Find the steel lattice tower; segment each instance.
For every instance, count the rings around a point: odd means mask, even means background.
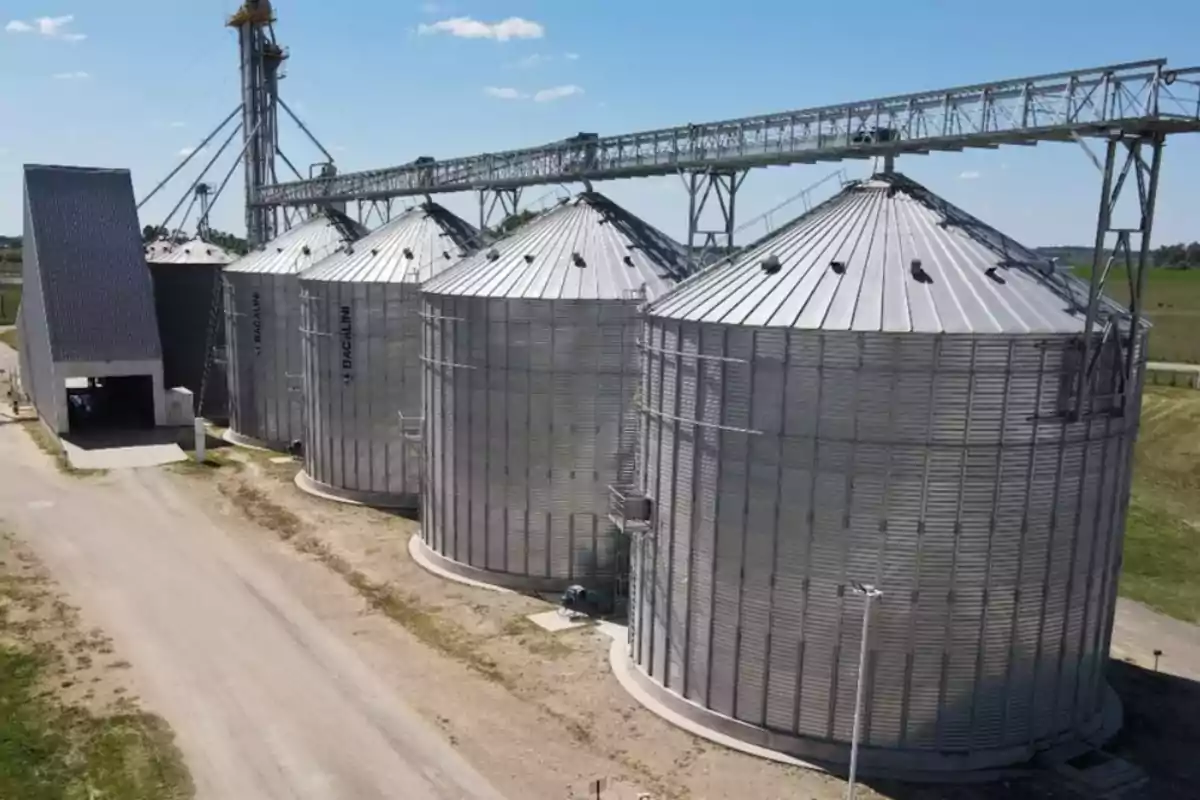
[[[239,11],[230,18],[227,25],[238,30],[242,89],[242,104],[245,177],[245,212],[248,241],[252,247],[273,239],[277,232],[277,215],[274,208],[256,205],[254,201],[260,188],[277,182],[275,163],[278,147],[278,133],[277,120],[279,71],[287,55],[275,41],[273,28],[274,16],[269,0],[246,0]]]

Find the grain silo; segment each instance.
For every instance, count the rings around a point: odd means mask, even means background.
[[[422,538],[426,555],[445,568],[494,583],[548,591],[571,583],[606,584],[617,576],[617,539],[607,518],[607,485],[632,477],[636,432],[635,395],[638,379],[639,308],[645,299],[657,297],[687,273],[680,246],[599,194],[588,191],[568,201],[426,284],[423,291],[426,480],[422,519]]]
[[[224,347],[223,301],[220,278],[222,269],[236,257],[222,248],[198,237],[179,243],[169,243],[157,240],[146,245],[145,253],[153,281],[155,301],[163,358],[164,384],[167,388],[186,387],[194,393],[194,413],[222,422],[228,417],[228,396],[223,366],[213,355]]]
[[[1021,762],[1048,747],[1110,731],[1119,714],[1105,677],[1144,365],[1135,366],[1133,385],[1120,389],[1111,347],[1101,347],[1088,400],[1074,417],[1088,287],[910,180],[889,173],[845,187],[837,196],[725,263],[704,271],[646,309],[641,486],[652,503],[648,526],[632,542],[631,673],[644,690],[672,709],[732,736],[807,759],[844,764],[850,750],[864,601],[854,584],[878,587],[866,648],[860,763],[867,769],[954,771]],[[1139,331],[1138,360],[1144,359],[1144,331]]]
[[[290,448],[303,437],[300,282],[298,273],[366,234],[366,229],[340,212],[327,209],[229,265],[224,271],[228,384],[230,412],[229,438],[236,442],[263,445],[280,450]]]
[[[473,227],[431,200],[407,211],[363,239],[326,258],[301,276],[303,354],[306,431],[304,438],[304,470],[296,479],[301,488],[328,497],[388,507],[417,507],[420,488],[420,448],[404,434],[419,435],[422,410],[420,284],[477,250],[480,236]]]

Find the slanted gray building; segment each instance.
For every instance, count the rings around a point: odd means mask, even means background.
[[[23,299],[20,317],[22,384],[46,426],[59,434],[92,422],[113,427],[142,427],[165,423],[162,358],[151,279],[146,263],[129,170],[30,165],[24,169],[24,232]],[[69,379],[87,379],[86,388],[66,389]]]

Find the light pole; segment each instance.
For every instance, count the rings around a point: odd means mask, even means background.
[[[857,763],[861,723],[861,716],[865,684],[864,680],[871,608],[873,599],[882,596],[883,592],[870,584],[852,582],[850,587],[853,592],[864,597],[864,603],[854,712],[847,794],[847,800],[855,800]]]

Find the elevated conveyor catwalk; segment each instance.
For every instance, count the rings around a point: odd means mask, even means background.
[[[734,171],[757,167],[1016,145],[1115,134],[1153,136],[1200,130],[1200,67],[1173,70],[1161,59],[1019,78],[815,108],[603,137],[585,134],[543,146],[443,160],[422,158],[405,165],[264,186],[257,191],[254,206],[306,205],[322,201],[369,200],[434,193],[482,189],[494,190],[560,182],[658,176],[692,170]]]

